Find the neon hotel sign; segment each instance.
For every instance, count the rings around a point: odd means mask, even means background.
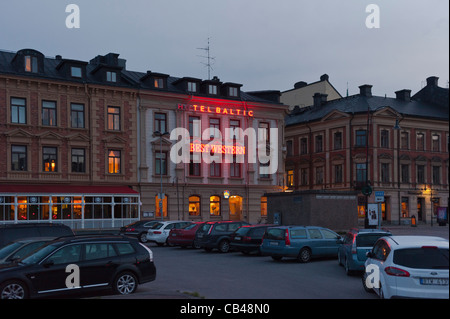
[[[236,108],[232,108],[228,106],[212,106],[196,105],[178,104],[178,108],[179,110],[199,112],[202,113],[207,113],[219,115],[230,115],[234,116],[253,117],[253,110],[247,110]]]

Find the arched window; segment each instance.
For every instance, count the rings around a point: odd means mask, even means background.
[[[200,216],[200,197],[198,196],[190,196],[189,199],[189,215],[192,216]]]
[[[221,214],[221,209],[220,204],[221,204],[220,200],[220,196],[216,196],[214,195],[210,197],[210,215],[213,216],[220,216]]]

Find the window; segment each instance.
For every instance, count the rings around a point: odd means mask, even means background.
[[[342,149],[342,132],[335,132],[334,135],[334,150],[338,150]]]
[[[210,129],[210,137],[211,139],[216,138],[220,138],[221,135],[220,130],[220,119],[215,118],[211,118],[209,119]]]
[[[192,152],[190,155],[189,171],[189,175],[192,176],[200,176],[201,174],[201,163],[198,163],[194,161],[194,155]]]
[[[260,178],[270,178],[270,174],[266,172],[269,172],[270,162],[269,160],[267,163],[261,163],[260,161]]]
[[[75,245],[69,245],[62,248],[58,250],[47,259],[46,262],[53,262],[54,265],[76,263],[80,261],[81,257],[81,246],[82,245],[79,244]]]
[[[217,163],[214,161],[210,163],[210,176],[213,177],[220,177],[221,175],[221,163]]]
[[[423,165],[417,165],[417,182],[422,184],[425,183],[425,166]]]
[[[107,113],[108,119],[108,129],[111,130],[120,130],[120,108],[118,107],[108,107],[108,115]]]
[[[238,95],[238,88],[234,87],[229,87],[228,92],[230,97],[237,97]]]
[[[402,149],[409,149],[409,133],[407,132],[401,132],[400,143],[401,150]]]
[[[200,216],[200,197],[198,196],[190,196],[189,199],[189,215],[192,216]]]
[[[71,67],[71,76],[77,78],[82,78],[82,69],[79,67]]]
[[[120,174],[121,172],[121,151],[117,150],[109,150],[108,153],[108,173],[113,174]]]
[[[240,127],[240,121],[238,120],[230,120],[230,129],[234,130],[234,139],[239,139],[240,137],[238,128],[239,129]],[[231,136],[233,133],[233,131],[231,131]]]
[[[322,166],[318,166],[320,167],[316,167],[316,185],[323,184],[324,180],[324,167]]]
[[[167,207],[168,201],[168,197],[169,196],[165,195],[164,199],[161,201],[158,196],[155,196],[155,208],[156,216],[157,218],[161,218],[161,209],[162,207],[163,217],[167,217],[168,215],[168,205]]]
[[[259,125],[258,135],[259,133],[258,141],[266,141],[266,143],[269,143],[270,141],[270,129],[269,131],[270,126],[269,123],[264,122],[260,122]]]
[[[11,170],[14,171],[27,171],[27,147],[25,146],[12,145],[11,148]]]
[[[188,82],[187,84],[187,88],[188,92],[197,92],[197,84],[194,82]]]
[[[74,128],[85,128],[84,117],[84,105],[82,104],[71,104],[71,127]]]
[[[287,156],[292,156],[293,154],[293,142],[292,140],[288,140],[287,142],[286,140]]]
[[[403,218],[408,217],[409,217],[409,198],[407,197],[402,197],[401,200],[401,206],[402,216]]]
[[[163,152],[159,152],[155,153],[155,175],[167,175],[167,153]]]
[[[435,152],[439,152],[440,150],[440,136],[436,134],[433,134],[432,137],[432,151]]]
[[[111,257],[117,256],[117,254],[112,244],[102,243],[91,243],[85,245],[85,260],[93,260]]]
[[[365,147],[367,142],[367,131],[365,130],[356,130],[356,138],[355,145],[358,147]]]
[[[189,133],[191,138],[194,137],[200,137],[201,122],[199,117],[191,116],[189,118]]]
[[[381,166],[381,181],[384,183],[388,183],[390,181],[389,168],[390,164],[388,163],[382,163]]]
[[[321,233],[320,230],[316,229],[308,229],[308,231],[310,239],[321,239],[323,238]]]
[[[356,181],[359,182],[366,182],[366,174],[367,170],[366,165],[365,163],[358,163],[360,164],[356,164]]]
[[[164,88],[164,79],[162,78],[154,78],[154,87],[157,88]]]
[[[381,139],[380,143],[382,148],[389,148],[389,131],[387,130],[382,130],[380,134],[381,135]]]
[[[335,183],[342,183],[343,181],[343,165],[341,164],[339,165],[335,165],[334,167]]]
[[[56,111],[56,102],[50,101],[42,101],[42,125],[47,126],[56,126],[57,124]]]
[[[26,72],[37,73],[38,71],[38,61],[37,57],[29,56],[25,56],[25,70]]]
[[[12,123],[21,124],[26,124],[26,100],[21,98],[11,98],[11,121]]]
[[[46,172],[56,172],[58,171],[57,160],[57,148],[55,147],[43,147],[43,171]]]
[[[300,170],[301,174],[301,185],[304,186],[308,185],[308,168],[303,168]]]
[[[219,216],[221,215],[220,206],[220,196],[215,196],[215,195],[210,197],[210,215],[213,216]]]
[[[117,82],[117,76],[116,72],[107,71],[106,74],[106,81],[109,82],[113,82],[113,83]]]
[[[155,113],[154,117],[155,125],[155,131],[160,131],[158,132],[163,133],[167,132],[167,123],[166,114],[162,113]]]
[[[331,231],[324,229],[321,230],[321,231],[324,238],[325,239],[336,239],[338,238],[337,234]]]
[[[131,244],[127,243],[116,243],[115,245],[117,249],[119,255],[124,255],[131,254],[135,253],[135,250]]]
[[[440,174],[441,168],[440,166],[433,166],[432,169],[432,171],[433,185],[437,185],[441,184],[440,178]]]
[[[85,150],[83,149],[79,149],[75,148],[71,150],[71,158],[72,172],[77,173],[85,173],[86,169],[85,164]]]
[[[409,177],[409,165],[407,164],[401,164],[401,182],[404,183],[409,183],[410,178]]]
[[[417,133],[416,138],[417,150],[420,151],[424,151],[425,149],[425,137],[424,133]]]
[[[212,95],[217,95],[217,86],[215,85],[208,85],[208,93]]]
[[[267,217],[267,197],[263,196],[262,198],[261,196],[261,217]]]
[[[300,154],[303,155],[307,154],[308,152],[308,145],[307,138],[301,138],[300,141]]]
[[[386,260],[390,252],[390,250],[389,245],[383,240],[381,240],[377,242],[373,249],[374,258],[382,261]]]
[[[241,177],[241,164],[239,163],[237,163],[237,156],[235,155],[233,155],[233,161],[234,162],[230,163],[230,177]]]
[[[287,187],[291,188],[294,187],[294,170],[288,170],[287,173]]]
[[[321,135],[317,135],[315,138],[315,150],[316,154],[318,152],[322,152],[323,150],[323,136]]]

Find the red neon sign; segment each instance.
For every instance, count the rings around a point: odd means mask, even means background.
[[[234,108],[232,108],[224,106],[224,107],[197,105],[193,105],[179,104],[178,107],[179,110],[183,110],[199,112],[204,113],[209,113],[221,115],[246,116],[253,117],[255,113],[251,110],[246,110]]]
[[[219,145],[214,145],[197,143],[191,143],[190,146],[190,150],[191,152],[200,153],[209,153],[211,152],[221,154],[243,155],[245,155],[246,149],[244,146]]]

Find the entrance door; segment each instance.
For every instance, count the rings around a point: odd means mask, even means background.
[[[242,220],[243,212],[243,200],[241,196],[230,196],[229,201],[230,215],[230,219],[234,221],[240,221]]]
[[[423,219],[424,205],[424,198],[417,198],[417,207],[418,221],[422,221]]]

